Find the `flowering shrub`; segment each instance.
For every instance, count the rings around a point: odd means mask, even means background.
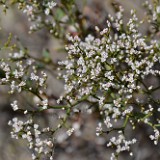
[[[2,44],[1,51],[6,50],[9,52],[8,57],[1,59],[0,68],[0,81],[1,85],[9,86],[9,94],[16,94],[16,93],[27,96],[30,99],[28,104],[21,105],[17,98],[10,104],[14,111],[26,115],[23,117],[16,117],[9,121],[8,125],[12,126],[11,136],[16,139],[22,138],[27,140],[28,146],[33,152],[32,159],[54,159],[54,145],[56,142],[56,135],[60,129],[64,128],[66,132],[65,137],[70,136],[80,130],[80,124],[72,123],[72,119],[78,112],[81,116],[81,111],[85,105],[85,112],[92,114],[97,114],[97,128],[95,128],[96,135],[106,137],[107,143],[106,147],[114,149],[110,159],[118,159],[121,152],[128,151],[132,157],[132,147],[138,140],[136,135],[128,135],[129,127],[134,132],[138,126],[145,124],[145,126],[152,129],[151,134],[147,136],[157,145],[160,135],[159,131],[160,123],[160,119],[159,115],[160,109],[160,99],[154,97],[154,92],[159,91],[160,71],[160,56],[159,39],[156,37],[159,32],[160,7],[158,1],[151,5],[147,2],[143,5],[147,8],[147,22],[155,28],[145,36],[139,31],[139,27],[145,21],[139,21],[135,10],[131,10],[130,18],[127,23],[123,23],[123,8],[119,5],[114,16],[109,15],[106,24],[106,28],[101,29],[96,25],[94,33],[89,31],[89,29],[83,25],[83,17],[74,1],[62,0],[57,2],[45,0],[42,1],[32,0],[25,1],[21,0],[15,0],[11,2],[0,1],[3,6],[5,11],[14,4],[27,16],[31,24],[29,33],[45,28],[51,36],[58,38],[63,41],[67,55],[66,60],[55,63],[51,60],[48,51],[46,57],[38,59],[31,55],[28,49],[13,43],[11,34],[6,43]],[[59,78],[64,80],[64,93],[54,103],[47,91],[47,74],[51,73],[56,73]],[[42,115],[48,115],[51,113],[55,116],[55,120],[52,125],[45,126],[38,121],[38,117]],[[150,78],[155,78],[159,83],[150,85],[146,80]],[[111,139],[107,139],[108,135]]]

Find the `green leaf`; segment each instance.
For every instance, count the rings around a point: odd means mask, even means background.
[[[59,21],[65,16],[65,14],[63,10],[61,9],[57,9],[55,14],[55,18]]]
[[[50,62],[51,61],[50,52],[48,50],[44,50],[42,53],[42,55],[44,59],[45,62]]]

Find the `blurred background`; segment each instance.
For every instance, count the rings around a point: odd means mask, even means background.
[[[10,8],[6,14],[2,13],[2,8],[0,8],[0,25],[3,29],[3,32],[0,32],[0,40],[3,41],[8,34],[11,33],[19,38],[22,44],[28,48],[33,55],[39,57],[42,52],[47,49],[49,50],[52,56],[52,60],[56,62],[61,59],[65,59],[66,54],[58,51],[61,47],[61,42],[54,38],[49,36],[49,35],[45,30],[41,30],[37,32],[30,35],[28,33],[30,24],[28,22],[27,17],[15,7]],[[68,139],[66,139],[63,143],[55,145],[55,151],[54,160],[69,160],[71,159],[76,160],[109,160],[109,155],[111,152],[111,150],[107,149],[105,139],[101,138],[97,138],[95,134],[96,122],[94,115],[89,115],[84,112],[81,124],[85,123],[83,130],[82,136],[77,137],[73,136]],[[31,153],[28,149],[25,142],[21,141],[17,141],[10,138],[10,129],[7,122],[15,116],[15,114],[10,107],[10,103],[14,97],[7,94],[5,87],[1,87],[0,90],[0,160],[31,160]],[[85,1],[77,0],[77,2],[79,9],[87,19],[86,25],[92,30],[95,26],[100,26],[105,27],[105,23],[107,18],[108,13],[114,14],[113,7],[117,3],[122,5],[125,10],[124,15],[124,20],[128,20],[130,16],[130,9],[137,9],[137,15],[140,20],[144,18],[145,14],[145,11],[141,3],[145,1],[135,0],[116,0],[118,1],[110,0],[87,0]],[[138,128],[138,136],[140,141],[136,144],[132,151],[136,152],[135,157],[126,157],[126,154],[122,155],[121,159],[134,160],[160,160],[160,153],[159,146],[154,146],[152,142],[149,139],[147,135],[145,136],[146,129],[142,126]],[[51,87],[48,87],[47,92],[55,97],[59,97],[63,91],[63,84],[64,83],[52,76],[47,80]],[[148,30],[147,24],[141,26],[140,30],[144,35]],[[158,80],[150,79],[149,83],[160,83],[156,81]],[[155,96],[160,97],[159,93]],[[50,124],[52,121],[50,118]]]

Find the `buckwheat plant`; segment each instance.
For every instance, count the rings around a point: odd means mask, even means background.
[[[139,28],[145,20],[139,22],[135,10],[131,10],[130,18],[127,23],[124,23],[123,18],[124,9],[119,5],[114,16],[108,15],[108,19],[106,22],[106,28],[100,29],[96,25],[94,33],[90,32],[83,24],[79,15],[82,14],[78,9],[77,4],[73,1],[62,0],[57,2],[45,0],[40,1],[36,0],[13,0],[12,2],[25,14],[27,15],[31,25],[29,33],[45,28],[49,31],[49,34],[62,40],[66,50],[67,55],[66,60],[61,61],[56,64],[50,59],[47,61],[33,57],[28,49],[12,43],[11,35],[8,39],[6,43],[2,44],[1,51],[5,50],[9,51],[8,58],[1,59],[0,68],[1,75],[0,84],[8,86],[9,94],[28,96],[29,102],[21,106],[21,101],[16,99],[10,104],[14,111],[24,116],[15,117],[7,123],[12,127],[11,136],[16,139],[26,139],[28,143],[28,147],[32,150],[32,159],[54,159],[54,146],[57,140],[57,134],[59,130],[64,129],[63,140],[79,131],[80,124],[73,122],[72,118],[77,114],[83,115],[82,110],[90,114],[96,114],[97,129],[95,127],[95,135],[106,137],[106,147],[114,149],[110,157],[111,160],[117,160],[121,152],[129,152],[129,156],[133,156],[132,147],[138,140],[136,133],[136,128],[143,125],[150,130],[148,137],[156,146],[160,137],[159,126],[160,128],[160,101],[159,96],[155,97],[155,91],[158,95],[160,88],[160,43],[158,38],[160,23],[159,24],[160,14],[160,4],[156,0],[152,5],[147,2],[143,5],[147,8],[146,16],[150,26],[156,28],[156,30],[152,29],[152,32],[145,35],[140,32]],[[55,102],[47,91],[47,74],[56,73],[59,79],[63,79],[64,83],[64,92]],[[39,116],[49,116],[49,114],[55,115],[56,120],[50,125],[41,124],[38,120]],[[3,6],[5,12],[12,5],[8,2],[0,1]],[[152,84],[148,83],[148,79],[156,79],[158,83]]]

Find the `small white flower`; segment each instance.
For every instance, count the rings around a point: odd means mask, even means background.
[[[45,9],[45,14],[48,15],[50,14],[50,9],[48,8]]]
[[[68,136],[71,136],[74,131],[74,128],[70,128],[70,129],[66,131],[68,132],[66,132]]]
[[[11,106],[14,111],[18,110],[18,104],[16,103],[18,103],[16,99],[15,102],[14,100],[12,104],[11,102]]]
[[[32,72],[30,78],[32,80],[38,81],[39,77],[36,75],[34,75],[36,74]]]

